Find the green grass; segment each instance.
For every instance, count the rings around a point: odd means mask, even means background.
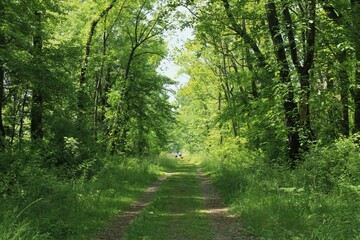
[[[86,176],[75,179],[60,180],[51,173],[40,168],[31,168],[31,172],[23,173],[27,180],[23,186],[18,186],[20,193],[1,199],[0,210],[0,240],[19,239],[59,239],[76,240],[92,238],[101,231],[110,219],[125,209],[141,195],[146,188],[162,174],[174,167],[174,161],[161,157],[142,159],[135,159],[113,157],[100,160],[104,162],[100,171],[89,180]],[[34,202],[37,198],[42,200]]]
[[[213,239],[213,233],[210,225],[210,221],[207,215],[201,212],[204,207],[203,198],[200,191],[200,185],[199,180],[196,176],[196,170],[195,165],[182,161],[172,174],[156,193],[150,205],[137,217],[133,223],[126,231],[125,239],[181,239]]]
[[[49,235],[45,234],[40,234],[32,229],[29,223],[29,221],[25,220],[19,220],[18,218],[20,217],[21,213],[22,212],[18,213],[16,211],[12,211],[8,210],[5,212],[1,212],[2,215],[0,221],[1,221],[0,228],[0,239],[3,240],[18,240],[22,239],[31,240],[38,240],[47,239]]]
[[[240,150],[224,157],[215,153],[211,156],[199,155],[197,161],[202,161],[204,166],[211,176],[222,195],[233,212],[239,215],[245,227],[250,233],[263,239],[296,240],[335,240],[360,239],[360,208],[359,161],[359,149],[354,147],[352,143],[340,142],[330,147],[316,149],[306,156],[304,164],[294,171],[273,166],[266,163],[262,154],[245,150]]]

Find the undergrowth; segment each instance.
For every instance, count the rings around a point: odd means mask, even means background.
[[[22,161],[22,166],[18,172],[15,165],[20,163],[14,162],[13,171],[1,176],[0,233],[0,240],[25,239],[35,240],[40,239],[84,239],[95,238],[98,232],[102,230],[110,218],[118,214],[132,203],[144,190],[150,184],[162,173],[173,166],[173,162],[165,157],[156,157],[143,159],[119,157],[103,157],[95,156],[79,165],[73,171],[77,174],[68,174],[73,177],[59,176],[58,172],[50,170],[35,160],[27,162],[20,156],[16,161]],[[11,189],[5,188],[11,184]]]
[[[262,152],[255,152],[244,149],[227,151],[225,146],[221,151],[215,151],[206,155],[199,155],[198,159],[206,170],[210,172],[221,193],[230,206],[233,212],[238,214],[249,232],[264,239],[327,239],[360,239],[360,151],[356,141],[349,139],[341,139],[329,145],[313,147],[304,157],[304,161],[297,169],[292,171],[286,168],[269,163]]]

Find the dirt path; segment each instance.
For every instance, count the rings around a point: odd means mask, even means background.
[[[204,197],[205,204],[205,208],[204,212],[206,212],[210,218],[213,226],[216,240],[233,240],[237,239],[248,240],[255,240],[255,238],[251,237],[245,233],[241,224],[236,218],[236,216],[228,213],[229,210],[224,203],[220,197],[215,187],[207,176],[198,168],[198,177],[200,178],[201,182],[200,188]]]
[[[131,205],[129,209],[109,222],[107,227],[104,232],[100,234],[100,236],[96,239],[101,240],[117,240],[122,238],[127,227],[141,212],[149,203],[151,199],[154,194],[158,189],[163,182],[167,179],[167,177],[171,176],[171,173],[167,173],[157,181],[151,186],[147,188],[143,195],[135,203]]]
[[[254,240],[255,238],[250,237],[244,233],[242,226],[235,216],[228,213],[228,209],[219,196],[214,186],[209,179],[195,164],[183,161],[172,174],[168,174],[157,182],[146,191],[142,197],[125,212],[110,222],[105,232],[100,235],[98,240],[107,240],[124,239],[167,239],[171,240],[192,239],[209,239],[224,240],[233,239]]]

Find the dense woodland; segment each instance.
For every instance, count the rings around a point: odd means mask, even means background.
[[[26,3],[14,0],[0,0],[0,194],[0,239],[83,239],[86,234],[98,232],[115,210],[100,213],[95,210],[105,208],[105,198],[115,199],[115,193],[130,194],[126,188],[146,187],[169,163],[163,157],[166,152],[182,150],[203,164],[214,180],[227,203],[240,215],[251,234],[269,239],[359,239],[360,211],[360,7],[360,0],[198,0],[110,0],[70,1],[36,0]],[[169,88],[175,81],[159,74],[157,69],[164,58],[173,58],[191,80],[179,90],[174,103],[169,100]],[[165,39],[174,29],[193,28],[195,37],[170,57]],[[111,184],[120,182],[122,186],[110,188]]]

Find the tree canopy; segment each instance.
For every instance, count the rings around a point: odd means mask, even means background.
[[[149,172],[161,168],[158,161],[149,161],[149,157],[184,151],[183,155],[201,153],[205,167],[213,172],[228,197],[236,199],[235,192],[248,192],[268,191],[255,197],[262,198],[269,193],[277,202],[284,189],[281,184],[293,184],[290,198],[284,197],[284,202],[306,192],[307,196],[300,198],[307,211],[313,211],[305,203],[316,200],[318,196],[332,196],[339,209],[348,204],[358,210],[359,206],[347,200],[359,197],[360,75],[360,0],[86,0],[36,0],[30,1],[0,0],[0,197],[11,209],[21,205],[25,210],[48,195],[54,199],[58,197],[77,203],[83,200],[88,183],[96,193],[89,192],[89,199],[99,196],[107,181],[121,179],[124,188],[134,183],[143,174],[147,184],[156,175]],[[179,74],[187,74],[190,81],[181,85],[160,73],[159,66],[171,58],[181,69]],[[192,28],[194,36],[177,50],[167,39],[178,40],[172,33]],[[352,238],[357,231],[340,235],[346,239]],[[354,214],[349,210],[346,216],[339,214],[341,220]],[[67,211],[75,215],[79,209],[75,207]],[[309,222],[314,216],[303,214]],[[178,87],[178,91],[171,91],[169,86]],[[46,219],[39,224],[49,225]],[[122,176],[115,176],[114,172],[121,172]]]

